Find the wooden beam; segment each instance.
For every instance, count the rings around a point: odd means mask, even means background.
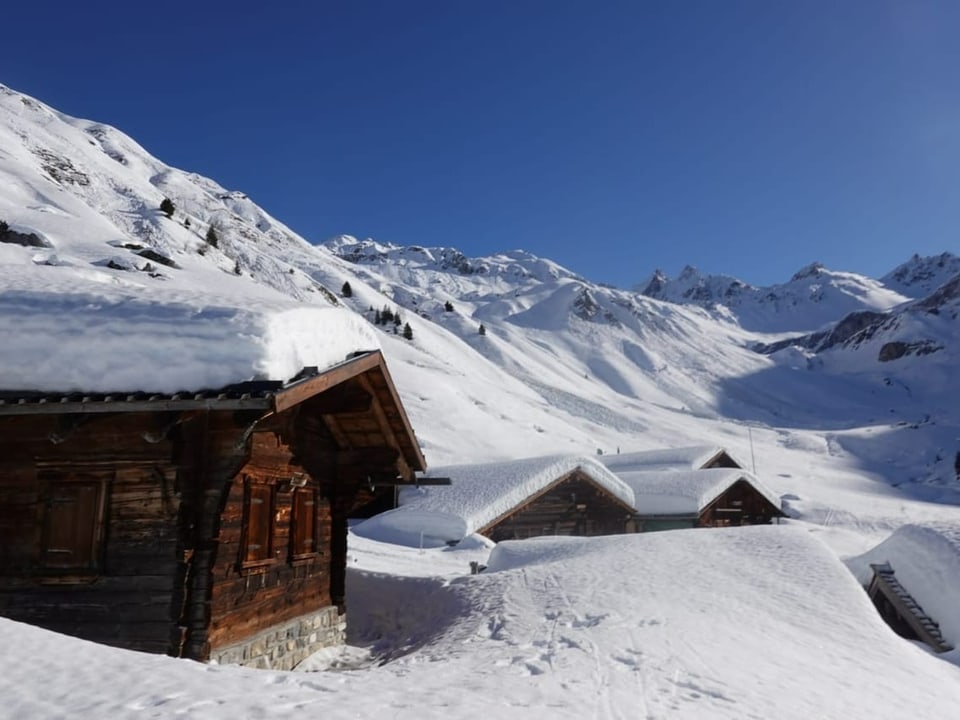
[[[413,429],[402,403],[389,371],[385,363],[380,363],[379,371],[394,405],[404,433],[410,439],[410,451],[411,455],[409,459],[411,467],[417,471],[424,471],[428,468],[426,461],[421,451]]]
[[[414,471],[403,456],[400,444],[385,413],[375,390],[366,376],[359,376],[358,381],[365,390],[370,394],[373,399],[371,410],[384,437],[390,447],[397,449],[398,455],[396,465],[399,475],[411,482],[414,478]]]
[[[278,413],[288,409],[353,378],[360,378],[363,387],[375,400],[372,404],[371,410],[377,415],[384,428],[390,429],[389,437],[393,438],[392,445],[401,449],[405,475],[411,477],[414,471],[426,470],[426,462],[421,452],[414,433],[381,353],[378,349],[350,359],[319,374],[296,383],[276,393],[272,399],[274,410]],[[405,447],[399,443],[388,419],[384,413],[374,388],[364,374],[375,369],[381,376],[395,408],[403,432],[409,440]]]
[[[305,379],[279,391],[273,397],[273,401],[276,412],[282,412],[365,372],[382,364],[382,354],[377,350],[346,361],[310,378]]]

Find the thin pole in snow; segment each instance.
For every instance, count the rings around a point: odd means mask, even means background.
[[[748,434],[750,447],[752,467],[752,471],[755,476],[756,474],[756,464],[755,460],[754,447],[752,437],[752,427],[748,424]]]

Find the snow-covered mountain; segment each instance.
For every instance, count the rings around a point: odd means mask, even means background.
[[[882,282],[855,273],[833,271],[816,262],[797,271],[788,282],[766,287],[754,287],[735,278],[723,275],[704,275],[688,264],[676,279],[668,278],[658,269],[648,282],[636,289],[643,295],[675,303],[696,305],[716,312],[718,317],[732,318],[743,327],[754,331],[775,332],[805,330],[812,331],[834,322],[841,316],[860,310],[881,311],[889,309],[913,297],[921,286],[906,280],[892,287]],[[912,277],[909,270],[904,272],[904,277]]]
[[[798,491],[825,482],[817,464],[888,483],[908,481],[923,496],[956,492],[953,461],[958,430],[958,390],[949,373],[958,348],[954,305],[932,292],[957,267],[957,257],[914,258],[880,281],[812,264],[781,285],[757,289],[733,278],[704,276],[689,267],[673,282],[658,274],[640,292],[603,286],[522,249],[474,259],[451,247],[405,247],[342,235],[314,247],[241,192],[165,164],[114,127],[68,117],[19,92],[0,89],[0,271],[1,386],[16,389],[175,389],[223,384],[258,376],[289,377],[302,365],[322,363],[352,347],[382,346],[429,461],[442,464],[560,452],[611,452],[683,444],[720,444],[769,466],[775,490],[805,498],[792,502],[794,511],[813,518],[822,512],[814,492]],[[399,325],[372,322],[385,309],[411,325],[413,340],[403,339]],[[825,346],[803,340],[810,332],[834,330],[848,339]]]
[[[880,281],[887,287],[910,297],[918,297],[930,294],[960,273],[960,256],[945,252],[938,256],[924,257],[915,254],[908,260],[883,277]]]

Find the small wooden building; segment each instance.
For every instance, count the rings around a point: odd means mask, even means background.
[[[654,472],[625,472],[617,474],[634,491],[637,530],[641,532],[700,527],[720,527],[765,524],[784,516],[779,499],[747,472],[737,468],[718,467],[698,470]]]
[[[550,484],[531,495],[525,501],[479,528],[475,531],[496,542],[542,536],[596,536],[624,533],[632,517],[633,508],[580,466],[557,478]]]
[[[876,563],[870,565],[873,572],[873,576],[867,588],[868,595],[881,616],[896,633],[906,639],[922,641],[939,653],[952,650],[953,646],[946,642],[940,630],[939,624],[927,615],[919,604],[898,580],[890,563]]]
[[[588,456],[555,455],[511,461],[441,467],[426,476],[425,481],[443,480],[450,483],[440,487],[403,488],[399,508],[377,516],[352,529],[356,534],[387,535],[408,545],[437,546],[455,543],[476,532],[496,541],[550,535],[598,536],[625,532],[633,515],[633,492],[603,465]]]
[[[395,485],[413,481],[426,464],[380,352],[369,352],[321,372],[309,369],[290,382],[245,383],[214,392],[150,395],[143,393],[100,395],[0,392],[0,615],[110,645],[202,660],[287,669],[322,647],[344,641],[344,597],[348,516],[392,501]]]

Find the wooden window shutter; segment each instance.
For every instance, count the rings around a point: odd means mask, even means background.
[[[243,563],[254,563],[272,560],[272,546],[274,503],[274,486],[265,484],[256,484],[247,482],[245,492],[245,509]]]
[[[294,492],[293,499],[291,538],[291,553],[295,558],[317,553],[317,493],[315,489],[309,488],[299,488]]]
[[[90,482],[54,481],[50,482],[44,515],[40,563],[44,568],[66,570],[95,570],[99,565],[99,547],[102,506],[102,482]]]

